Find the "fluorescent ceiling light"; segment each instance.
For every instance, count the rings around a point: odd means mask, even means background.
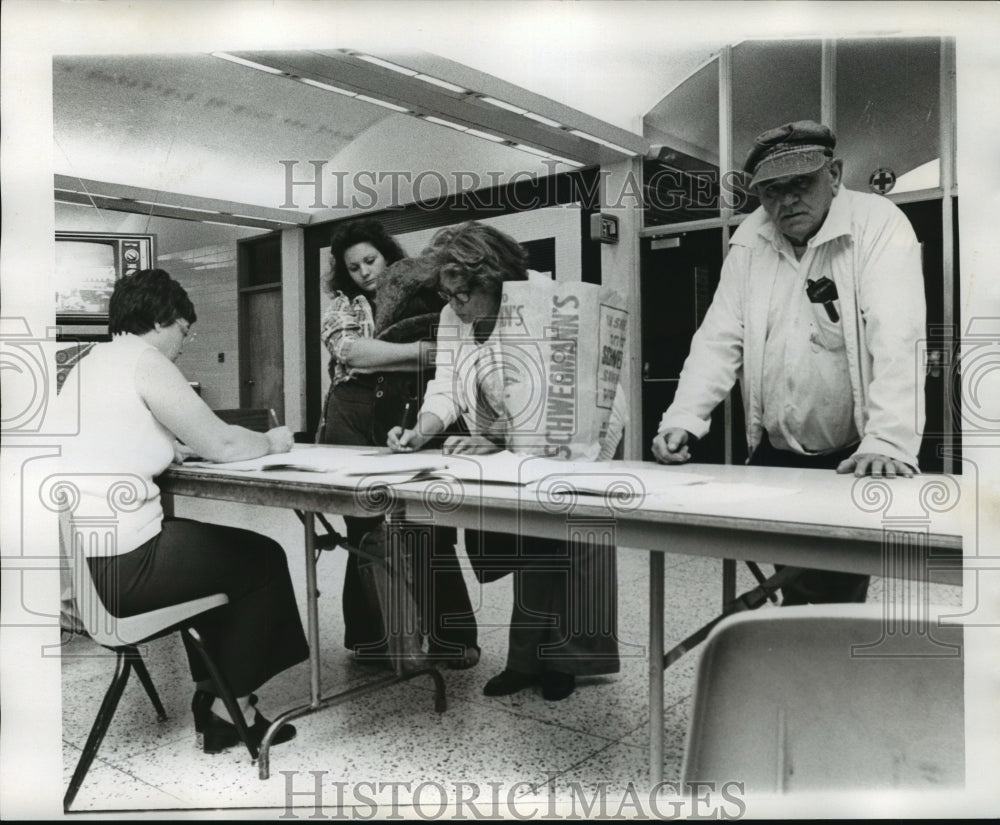
[[[213,210],[161,202],[154,202],[135,200],[134,203],[156,207],[176,209],[207,214],[221,215],[226,213],[217,210]]]
[[[466,133],[498,143],[502,143],[506,142],[506,139],[493,134],[475,129],[469,128]]]
[[[103,195],[99,193],[92,193],[84,189],[71,189],[63,187],[55,189],[56,193],[63,192],[76,195],[83,195],[89,197],[99,197],[114,200],[127,200],[124,198],[108,194],[109,195]]]
[[[412,77],[419,74],[415,71],[385,60],[365,54],[355,53],[353,56],[359,59],[382,67],[404,75]]]
[[[523,115],[525,117],[552,127],[555,128],[562,128],[562,124],[558,122],[538,114],[531,112],[524,112]]]
[[[522,115],[526,115],[528,111],[522,107],[517,106],[498,99],[487,96],[480,96],[479,99],[493,106]]]
[[[300,78],[301,82],[324,90],[350,97],[356,97],[357,93],[308,78]]]
[[[225,215],[225,212],[221,212],[217,209],[200,209],[196,206],[180,206],[176,204],[168,203],[155,203],[151,206],[162,206],[171,209],[182,209],[186,212],[201,212],[207,215]]]
[[[398,112],[409,113],[412,111],[406,107],[365,95],[358,94],[355,99],[369,102]]]
[[[182,205],[168,203],[160,201],[158,202],[153,202],[141,200],[133,200],[134,203],[159,207],[177,209],[208,214],[214,214],[218,215],[227,214],[218,210],[214,210]]]
[[[585,164],[572,160],[560,156],[552,155],[548,155],[549,158],[556,161],[570,166],[576,168],[581,168]]]
[[[300,224],[295,221],[285,221],[272,218],[262,218],[261,216],[245,215],[234,213],[230,217],[248,219],[258,221],[267,221],[273,223],[284,224],[292,226],[297,226]]]
[[[534,147],[518,143],[512,145],[518,149],[546,159],[551,160],[577,168],[581,168],[584,164],[568,159]]]
[[[285,71],[238,57],[224,52],[213,52],[212,55],[219,58],[241,65],[273,74],[282,75],[288,74]]]
[[[514,145],[517,149],[543,157],[550,157],[549,153],[539,149],[529,146],[522,144],[518,143]]]
[[[244,228],[248,228],[241,224],[229,223],[223,221],[207,220],[202,220],[201,223],[231,227]]]
[[[459,124],[440,118],[433,116],[427,115],[422,118],[429,122],[444,126],[463,132],[468,131],[468,127],[463,125]]]
[[[415,79],[421,80],[427,83],[461,94],[466,94],[469,90],[463,87],[435,77],[424,74],[415,74]]]
[[[622,153],[633,156],[638,153],[608,141],[579,130],[570,130],[571,134]]]

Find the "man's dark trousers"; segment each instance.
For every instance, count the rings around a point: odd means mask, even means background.
[[[806,569],[792,583],[782,588],[782,606],[809,604],[853,602],[865,602],[871,576],[851,573]],[[845,459],[850,457],[857,450],[857,444],[825,455],[804,455],[773,447],[765,431],[749,462],[750,466],[767,466],[814,469],[833,471]],[[776,565],[776,571],[783,567]]]

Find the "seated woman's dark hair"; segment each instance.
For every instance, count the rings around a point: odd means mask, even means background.
[[[496,295],[501,294],[503,282],[527,280],[527,254],[521,245],[511,237],[490,226],[476,222],[466,222],[455,226],[444,228],[435,234],[424,254],[430,257],[439,277],[443,274],[463,278],[471,289],[484,289]]]
[[[124,333],[143,334],[154,329],[156,325],[169,326],[181,318],[193,325],[197,319],[194,307],[184,288],[163,269],[139,270],[116,281],[109,305],[109,332],[113,334]]]
[[[347,250],[359,243],[369,243],[380,252],[388,266],[406,257],[401,245],[389,234],[378,220],[370,218],[363,218],[349,221],[339,225],[334,229],[331,241],[331,268],[324,284],[329,294],[339,290],[352,299],[361,292],[348,273],[344,257]]]

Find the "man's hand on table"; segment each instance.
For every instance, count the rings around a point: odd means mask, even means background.
[[[902,461],[879,454],[858,453],[841,462],[836,471],[841,474],[853,473],[856,477],[870,476],[876,478],[893,478],[897,476],[910,477],[914,475],[914,469]]]

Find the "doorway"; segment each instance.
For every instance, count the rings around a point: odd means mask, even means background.
[[[238,253],[238,266],[240,333],[240,407],[246,409],[273,409],[280,422],[284,422],[284,393],[281,270],[281,252],[280,235],[274,234],[262,238],[240,242]]]
[[[715,228],[642,239],[641,251],[641,287],[643,459],[652,460],[651,444],[663,413],[673,400],[681,370],[690,348],[691,338],[703,319],[718,284],[722,261],[722,229]],[[742,463],[746,456],[742,410],[737,387],[733,391],[737,402],[720,404],[713,413],[710,432],[692,447],[692,460],[701,463],[726,463],[728,451],[732,462]]]

